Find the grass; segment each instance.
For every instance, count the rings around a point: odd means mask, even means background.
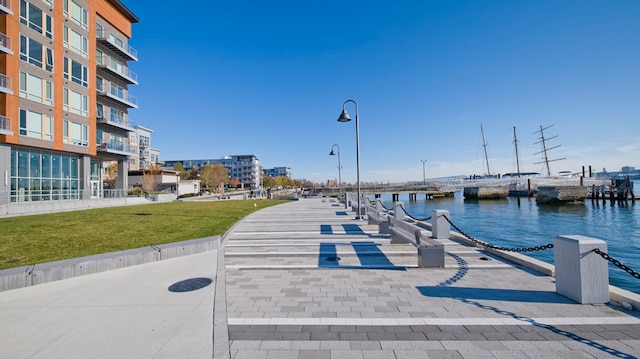
[[[224,234],[234,224],[247,215],[260,209],[287,202],[282,200],[234,201],[176,202],[114,207],[0,219],[0,269],[4,269],[116,251]]]

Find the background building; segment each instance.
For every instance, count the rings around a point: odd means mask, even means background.
[[[127,186],[128,156],[138,156],[137,144],[131,144],[130,134],[135,131],[135,125],[129,118],[128,111],[138,107],[136,98],[129,94],[129,87],[138,83],[137,75],[128,69],[127,63],[137,60],[137,52],[127,43],[131,37],[131,25],[139,19],[118,0],[0,0],[0,168],[0,202],[37,202],[59,200],[74,200],[102,197],[103,161],[116,161],[118,165],[118,180],[116,188],[123,194]]]
[[[231,180],[238,179],[243,188],[250,188],[254,189],[261,188],[262,184],[262,169],[260,165],[260,161],[256,155],[231,155],[220,159],[184,160],[168,160],[164,162],[164,168],[168,169],[172,169],[176,163],[181,163],[185,170],[189,170],[195,167],[199,172],[205,164],[212,165],[218,163],[225,167],[228,171]]]
[[[288,167],[276,167],[268,169],[264,169],[264,175],[274,177],[278,177],[280,176],[285,177],[291,177],[291,169]]]

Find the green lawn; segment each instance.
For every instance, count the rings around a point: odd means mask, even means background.
[[[174,202],[114,207],[0,219],[0,269],[4,269],[141,247],[162,244],[223,234],[240,219],[259,209],[287,202],[282,200],[260,200],[254,201],[234,200],[230,201]]]

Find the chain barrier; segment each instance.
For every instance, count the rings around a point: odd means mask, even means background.
[[[635,271],[623,264],[618,260],[613,258],[606,253],[595,247],[592,251],[600,255],[601,257],[610,262],[614,265],[620,268],[629,274],[638,279],[640,279],[640,273]]]
[[[428,218],[423,219],[419,219],[414,217],[408,213],[402,205],[398,206],[401,208],[408,217],[416,221],[427,221],[431,219],[433,217],[429,216]]]
[[[453,223],[451,221],[447,216],[443,216],[449,223],[453,227],[460,233],[470,240],[474,243],[479,245],[483,247],[499,250],[513,252],[529,252],[540,251],[548,249],[551,249],[555,246],[551,243],[544,245],[532,247],[524,248],[510,248],[499,246],[492,245],[486,242],[477,239],[470,236],[465,233],[458,227]]]

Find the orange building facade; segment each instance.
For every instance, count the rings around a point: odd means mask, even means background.
[[[136,124],[129,120],[129,110],[138,108],[137,98],[129,93],[129,87],[138,84],[137,76],[127,65],[138,58],[135,49],[128,45],[132,25],[139,19],[118,0],[0,0],[0,205],[19,203],[100,198],[106,194],[103,188],[103,162],[118,161],[118,179],[116,190],[109,192],[109,196],[125,195],[130,156],[137,157],[138,149],[135,139]]]

